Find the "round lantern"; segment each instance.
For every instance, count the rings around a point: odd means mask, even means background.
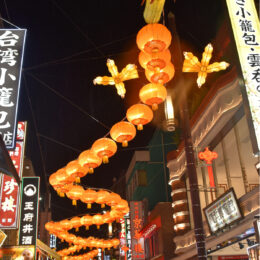
[[[103,159],[103,163],[108,163],[108,158],[112,156],[116,153],[117,149],[117,145],[116,144],[112,139],[108,138],[101,138],[97,140],[96,140],[92,146],[91,150],[98,156]]]
[[[171,42],[171,34],[170,32],[164,25],[155,23],[156,24],[149,24],[145,26],[138,32],[136,40],[138,48],[142,51],[146,52],[147,53],[152,53],[161,52],[168,48]]]
[[[72,226],[74,227],[76,231],[78,231],[80,226],[81,226],[81,218],[79,217],[73,217],[70,221]]]
[[[139,96],[142,102],[153,107],[151,108],[154,110],[158,109],[158,104],[162,103],[166,98],[167,94],[167,90],[166,89],[163,85],[159,84],[150,83],[141,88],[140,93],[139,91]]]
[[[103,224],[103,218],[101,214],[97,214],[93,216],[93,225],[94,223],[97,227],[97,229],[99,229],[101,224]]]
[[[87,208],[89,209],[91,208],[91,204],[94,203],[97,197],[97,193],[96,191],[91,189],[87,189],[86,191],[85,189],[83,196],[80,198],[82,202],[87,204]]]
[[[77,160],[75,160],[70,162],[69,162],[65,168],[65,173],[66,171],[67,176],[72,177],[76,177],[76,182],[78,183],[80,182],[80,178],[85,176],[87,174],[88,170],[88,168],[86,167],[81,167]]]
[[[153,117],[153,113],[151,109],[147,106],[143,104],[138,104],[131,106],[127,111],[126,116],[128,121],[133,124],[136,125],[138,130],[142,130],[144,125],[152,121]]]
[[[71,199],[72,201],[72,205],[77,205],[77,200],[83,197],[83,195],[85,191],[83,187],[78,185],[73,185],[71,189],[66,193],[67,197]]]
[[[116,141],[122,143],[123,148],[128,146],[128,141],[132,140],[135,136],[136,135],[136,131],[135,127],[131,123],[123,121],[118,123],[117,123],[111,128],[110,133],[111,137]]]
[[[78,160],[79,164],[83,167],[88,167],[89,169],[89,173],[93,173],[94,172],[94,168],[99,167],[102,161],[100,157],[96,155],[93,151],[89,150],[85,150],[87,151],[82,152],[79,157]]]
[[[161,69],[154,71],[147,69],[146,68],[145,73],[147,80],[153,83],[165,84],[166,83],[170,81],[173,77],[175,73],[175,70],[173,65],[171,62],[167,64],[167,66]]]
[[[110,193],[104,190],[99,190],[97,193],[96,203],[101,204],[101,208],[104,208],[106,203],[110,200]]]
[[[86,216],[81,217],[81,224],[84,225],[85,225],[86,229],[87,230],[88,230],[90,225],[92,225],[92,216],[88,215],[84,215]]]
[[[111,192],[110,194],[110,198],[108,202],[106,203],[110,206],[114,206],[118,204],[121,200],[121,198],[118,194]]]
[[[62,229],[66,230],[70,230],[72,228],[72,224],[70,220],[66,219],[61,221],[60,220],[60,225],[62,228]]]
[[[115,248],[120,244],[120,240],[116,238],[112,238],[114,239],[111,239],[111,241],[113,245],[114,249]]]
[[[169,63],[171,59],[171,55],[169,50],[167,49],[161,52],[149,54],[150,53],[140,52],[139,57],[139,62],[141,66],[145,69],[151,70],[153,71],[157,71],[164,68]]]

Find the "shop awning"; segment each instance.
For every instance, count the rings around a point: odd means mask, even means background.
[[[161,227],[161,218],[160,216],[156,218],[155,219],[150,221],[140,232],[141,236],[144,238],[149,238],[157,229]]]

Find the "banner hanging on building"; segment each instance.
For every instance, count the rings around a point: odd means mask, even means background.
[[[254,132],[250,131],[253,147],[253,152],[259,155],[260,151],[260,123],[259,119],[260,109],[260,28],[259,19],[255,7],[254,0],[226,0],[227,4],[232,27],[237,48],[245,84],[246,91],[243,93],[248,100],[249,109],[252,117],[247,119],[253,124],[249,129],[254,129]]]
[[[142,201],[130,201],[130,206],[131,234],[131,247],[132,259],[145,259],[144,239],[140,233],[143,227],[144,223],[144,216],[143,205]]]
[[[16,128],[17,120],[17,111],[19,95],[20,82],[22,65],[23,57],[24,46],[26,31],[25,29],[0,29],[0,134],[8,150],[9,149],[14,149],[15,145]]]
[[[19,186],[14,178],[7,175],[3,174],[1,178],[0,199],[0,229],[9,229],[18,228],[18,224],[19,202]],[[25,122],[18,122],[17,138],[16,147],[14,151],[9,151],[9,154],[15,168],[19,177],[21,177],[23,168],[24,148],[25,126]]]
[[[36,245],[37,234],[38,220],[38,212],[39,190],[39,183],[40,177],[24,177],[22,181],[22,200],[21,205],[20,224],[19,241],[19,245]]]

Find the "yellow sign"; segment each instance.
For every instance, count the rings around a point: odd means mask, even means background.
[[[3,257],[6,257],[6,259],[22,260],[26,259],[27,260],[34,260],[35,258],[35,246],[12,246],[14,247],[2,248],[0,250],[0,259],[3,259]]]
[[[254,2],[254,0],[226,0],[235,40],[237,48],[245,84],[246,91],[249,103],[255,133],[256,141],[256,146],[254,149],[254,154],[259,154],[260,148],[260,78],[260,26],[259,21]]]
[[[1,247],[5,240],[7,236],[1,229],[0,231],[0,247]]]

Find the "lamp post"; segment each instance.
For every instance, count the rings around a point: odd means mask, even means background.
[[[194,230],[197,248],[198,259],[207,260],[205,245],[205,236],[203,227],[202,214],[200,203],[199,190],[197,176],[193,146],[190,127],[189,114],[187,102],[187,94],[184,87],[188,82],[183,78],[181,70],[183,61],[180,43],[176,27],[174,15],[170,12],[168,16],[169,29],[174,37],[173,36],[173,40],[174,52],[173,52],[175,64],[176,72],[176,96],[178,96],[179,106],[179,110],[181,127],[183,135],[185,147],[185,151],[187,166],[187,171],[189,179],[190,187],[190,193],[191,197],[194,226]]]

